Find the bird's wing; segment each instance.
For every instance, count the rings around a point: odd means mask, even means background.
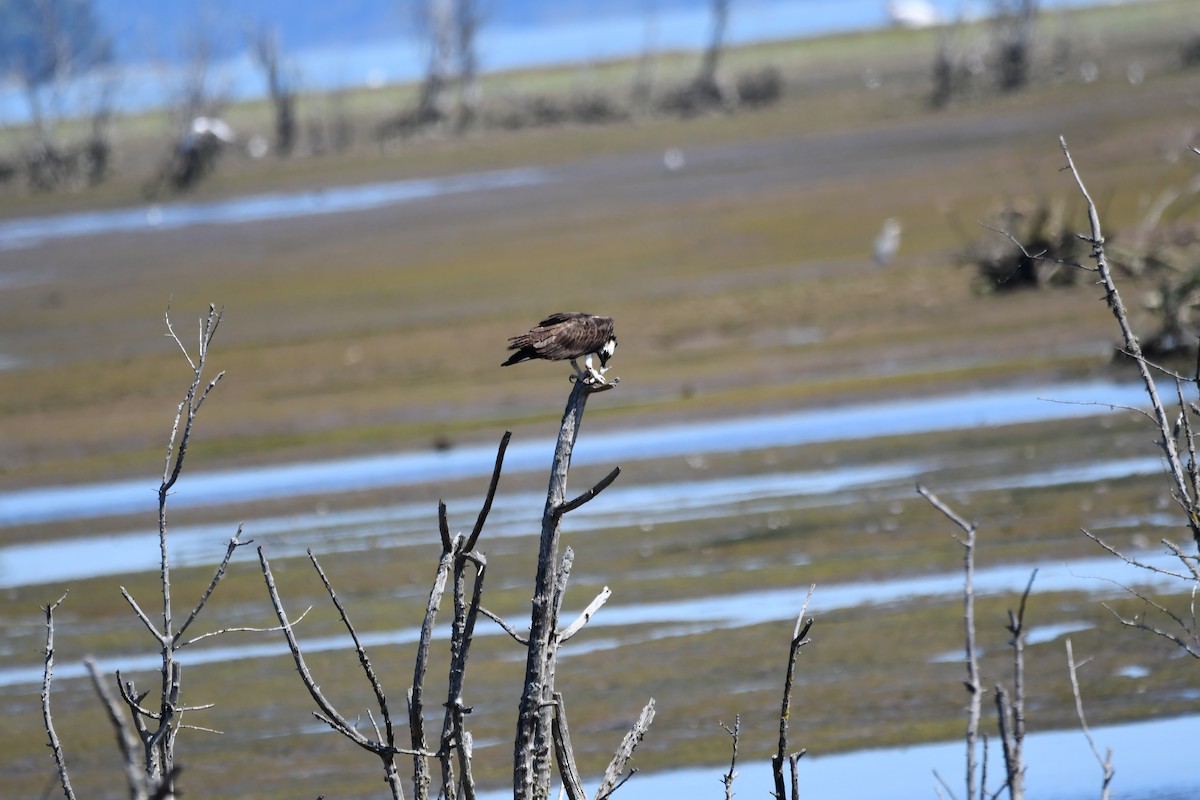
[[[567,322],[578,319],[592,316],[584,312],[557,312],[550,315],[538,323],[538,328],[552,328]]]

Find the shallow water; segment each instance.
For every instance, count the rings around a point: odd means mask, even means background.
[[[628,606],[611,600],[589,622],[587,632],[562,651],[564,658],[644,641],[795,619],[804,603],[807,587],[791,587],[659,602],[643,602]],[[1165,573],[1139,569],[1106,555],[1066,563],[1051,560],[976,569],[974,584],[976,595],[1019,595],[1028,584],[1032,570],[1038,570],[1034,586],[1036,592],[1083,591],[1101,598],[1124,594],[1126,586],[1178,591],[1181,581]],[[866,605],[884,605],[918,598],[954,600],[962,595],[963,573],[957,571],[894,579],[817,586],[808,613],[824,615],[832,611]],[[273,642],[195,648],[184,651],[179,659],[191,665],[281,656],[289,651],[279,635]],[[120,669],[124,674],[157,670],[161,664],[160,654],[117,655],[96,660],[103,673]],[[420,628],[406,628],[360,633],[362,644],[367,647],[416,643]],[[42,666],[0,669],[0,687],[41,682]],[[301,647],[306,654],[347,649],[348,639],[341,635],[307,638],[300,634]],[[1077,628],[1030,625],[1030,640],[1048,641]],[[62,680],[86,677],[82,662],[55,664],[55,679]],[[1159,553],[1132,553],[1143,562],[1163,570],[1177,569],[1177,562]],[[500,635],[504,632],[489,622],[480,622],[476,636]],[[443,626],[434,635],[441,640],[448,639],[449,629]],[[567,609],[561,617],[571,620],[580,609]],[[619,638],[603,638],[606,630],[620,631]]]
[[[875,465],[839,467],[812,471],[665,482],[607,489],[604,503],[592,503],[572,513],[571,528],[577,531],[722,518],[852,502],[858,497],[844,493],[873,489],[880,500],[912,497],[913,485],[936,464],[924,462],[902,461]],[[437,510],[429,503],[406,503],[329,513],[309,512],[247,519],[244,536],[269,545],[275,557],[300,556],[310,547],[326,553],[427,544]],[[71,581],[104,575],[158,570],[156,533],[149,528],[120,533],[0,546],[0,588]],[[1084,483],[1154,473],[1161,469],[1158,458],[1146,457],[1061,466],[1034,472],[1021,463],[1015,473],[996,475],[985,480],[948,483],[945,490],[970,491]],[[217,563],[225,550],[221,543],[237,530],[230,524],[175,525],[169,533],[173,564],[184,567]],[[498,495],[488,518],[488,540],[535,534],[545,494],[527,492]],[[447,499],[453,524],[458,513],[473,514],[479,499],[466,497]]]
[[[957,741],[905,747],[878,749],[823,756],[816,753],[804,756],[798,764],[800,795],[806,798],[833,798],[837,800],[878,800],[882,798],[929,798],[949,796],[935,777],[935,770],[958,796],[964,791],[965,743]],[[1200,779],[1195,774],[1194,737],[1200,723],[1200,715],[1091,728],[1099,750],[1112,748],[1115,776],[1111,785],[1112,797],[1122,800],[1192,800],[1200,795]],[[1026,736],[1027,796],[1034,800],[1093,800],[1100,795],[1101,769],[1080,730],[1031,732]],[[626,800],[721,797],[721,776],[730,768],[726,764],[661,772],[639,773],[621,787],[617,796]],[[769,797],[774,790],[769,763],[748,761],[743,755],[734,784],[735,797]],[[995,792],[1002,761],[998,743],[992,742],[986,759],[991,772],[988,789]],[[479,793],[480,800],[496,800],[512,794],[511,790]],[[803,734],[792,733],[798,745],[803,745]],[[584,784],[594,791],[595,778]]]
[[[406,203],[437,196],[538,184],[548,180],[546,173],[536,169],[512,170],[466,174],[441,178],[415,179],[309,191],[262,194],[209,202],[180,202],[148,205],[143,207],[14,219],[0,222],[0,251],[33,247],[47,240],[113,233],[149,233],[198,225],[239,224],[269,220],[358,211]]]
[[[768,448],[1014,424],[1110,413],[1113,406],[1142,407],[1146,396],[1139,385],[1097,381],[968,392],[925,398],[833,407],[606,432],[602,437],[581,434],[573,459],[574,465],[613,464],[669,457],[758,450]],[[174,508],[209,506],[322,493],[390,487],[491,475],[497,447],[490,444],[455,448],[447,451],[420,451],[337,460],[185,474],[170,501]],[[28,489],[0,494],[0,527],[136,513],[155,514],[155,489],[145,479]],[[511,443],[505,458],[505,474],[549,468],[554,443],[547,438]]]
[[[971,457],[958,453],[953,464],[938,457],[711,478],[698,469],[694,478],[609,488],[602,502],[583,506],[570,516],[574,531],[728,518],[864,501],[877,503],[913,497],[913,483],[934,472],[943,497],[972,491],[1079,484],[1159,472],[1157,456],[1050,465],[1036,472],[1029,462],[989,464],[986,477],[973,470],[945,469]],[[598,464],[789,446],[883,435],[948,430],[1110,413],[1110,406],[1139,405],[1143,396],[1139,386],[1098,382],[965,393],[925,399],[614,432],[581,439],[576,462]],[[13,526],[32,519],[59,519],[121,513],[137,500],[147,512],[147,529],[109,536],[24,544],[0,549],[0,587],[65,581],[110,573],[157,569],[152,490],[144,481],[130,481],[79,487],[54,487],[0,496],[0,516]],[[496,450],[490,446],[184,476],[176,500],[188,505],[214,504],[352,488],[397,485],[490,474]],[[629,605],[614,597],[562,654],[565,659],[655,640],[770,623],[788,629],[805,598],[806,587],[792,587]],[[404,503],[329,513],[278,515],[246,520],[246,535],[268,546],[273,557],[301,554],[309,545],[325,552],[428,545],[437,511],[431,503]],[[933,768],[959,787],[963,760],[961,743],[950,743],[807,758],[800,765],[804,796],[848,798],[881,796],[879,775],[887,775],[887,796],[933,797]],[[1189,739],[1197,720],[1190,717],[1179,730],[1176,719],[1096,729],[1099,745],[1117,747],[1118,789],[1127,798],[1194,797],[1200,787],[1179,769],[1192,755],[1171,751]],[[1037,567],[1035,592],[1082,591],[1101,598],[1124,592],[1119,584],[1176,590],[1173,578],[1137,570],[1106,555],[1064,563],[1046,560],[978,569],[974,584],[978,595],[1018,596]],[[1097,795],[1099,772],[1078,731],[1032,735],[1028,741],[1031,797],[1070,800]],[[858,606],[902,604],[914,598],[956,603],[962,592],[962,574],[954,570],[891,580],[854,581],[818,586],[809,609],[815,615]],[[721,766],[638,776],[620,791],[630,798],[718,795]],[[497,496],[486,535],[491,539],[535,535],[545,493],[519,492]],[[171,528],[173,564],[213,564],[234,527],[206,524]],[[280,636],[243,640],[223,636],[224,646],[187,648],[180,656],[188,665],[287,657]],[[548,465],[552,442],[546,439],[512,444],[505,464],[512,471],[543,471]],[[41,679],[41,661],[33,656],[0,672],[4,693],[31,692]],[[98,660],[101,672],[155,673],[159,657],[115,654]],[[735,790],[742,797],[768,794],[769,768],[761,763],[743,763]],[[413,644],[420,634],[415,627],[359,632],[366,648]],[[448,498],[453,527],[472,522],[479,497]],[[347,649],[347,639],[341,636],[300,637],[306,654]],[[1034,624],[1030,641],[1060,640],[1079,626]],[[69,683],[86,677],[81,663],[64,659],[56,664],[55,679]],[[496,626],[481,621],[477,636],[503,635]],[[1140,556],[1165,568],[1174,565],[1151,553]],[[946,653],[944,660],[961,660],[961,654]]]

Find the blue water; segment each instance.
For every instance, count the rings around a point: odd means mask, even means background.
[[[813,409],[777,414],[657,426],[649,429],[609,430],[602,436],[582,435],[575,451],[574,464],[619,464],[631,461],[709,453],[731,452],[1011,424],[1094,415],[1117,407],[1139,407],[1145,404],[1144,390],[1137,384],[1092,382],[969,392],[943,396]],[[171,502],[174,508],[224,504],[443,481],[491,474],[496,445],[486,444],[435,451],[418,451],[321,462],[302,463],[189,474],[178,483]],[[67,486],[51,486],[0,494],[0,526],[24,525],[70,519],[153,512],[157,497],[146,479]],[[553,449],[550,440],[515,441],[506,451],[506,473],[547,469]]]
[[[798,768],[800,797],[863,800],[956,797],[964,793],[965,745],[959,741],[827,755],[819,754],[819,742],[808,742],[803,735],[802,714],[791,735],[797,748],[810,744],[814,751],[800,760]],[[1114,800],[1193,800],[1200,795],[1200,781],[1195,774],[1194,738],[1200,727],[1200,716],[1190,716],[1092,728],[1091,732],[1101,753],[1111,747],[1116,775],[1110,787]],[[1029,732],[1025,741],[1026,791],[1030,800],[1093,800],[1100,796],[1101,770],[1083,734],[1077,729]],[[721,776],[730,768],[728,764],[659,772],[648,770],[632,777],[615,795],[623,800],[655,800],[659,798],[716,798],[722,796]],[[767,758],[741,755],[734,787],[735,798],[767,798],[775,790]],[[998,786],[1004,757],[994,736],[988,747],[989,796],[1008,797]],[[513,793],[509,790],[479,793],[480,800],[498,800]],[[938,781],[934,771],[944,779],[955,794],[950,795]],[[594,790],[596,779],[584,783],[587,790]],[[638,709],[629,708],[631,722]],[[647,739],[655,735],[652,725]]]
[[[358,211],[401,204],[443,195],[532,185],[546,181],[544,173],[535,169],[518,169],[425,179],[413,179],[309,191],[261,194],[209,202],[155,204],[133,208],[14,219],[0,222],[0,251],[32,247],[48,239],[77,237],[106,233],[166,230],[204,224],[239,224],[259,221]]]
[[[799,586],[654,602],[644,601],[631,604],[610,600],[587,622],[589,635],[563,652],[568,657],[671,636],[685,636],[703,632],[793,621],[803,606],[809,587]],[[1033,570],[1037,570],[1035,587],[1038,593],[1079,592],[1101,599],[1125,596],[1129,587],[1166,593],[1187,590],[1191,581],[1170,575],[1179,565],[1174,556],[1146,551],[1129,554],[1156,570],[1139,568],[1106,554],[1067,563],[1049,560],[976,569],[973,585],[977,596],[1017,596],[1026,588]],[[962,595],[963,574],[959,570],[910,577],[817,586],[806,612],[819,616],[841,609],[906,602],[915,598],[956,599]],[[191,647],[187,651],[190,665],[282,656],[288,652],[284,641],[255,642]],[[96,660],[101,672],[157,670],[162,663],[160,653],[110,655]],[[417,643],[420,632],[418,626],[363,632],[362,643],[369,648]],[[0,669],[0,687],[36,683],[42,677],[42,663]],[[304,638],[302,647],[307,654],[345,649],[346,637],[338,634]],[[58,679],[84,678],[87,674],[81,662],[61,662],[54,667]],[[500,627],[481,623],[475,636],[501,635]],[[1041,642],[1057,638],[1062,632],[1050,625],[1038,638]],[[272,543],[267,548],[276,562],[289,554]],[[564,610],[563,619],[571,620],[583,609]],[[448,638],[448,628],[443,626],[434,632],[438,639]],[[1031,631],[1036,636],[1041,629],[1035,624]]]
[[[100,23],[115,35],[118,65],[108,72],[77,81],[67,90],[63,107],[86,111],[102,83],[116,80],[119,111],[132,111],[161,106],[177,94],[184,77],[182,45],[189,31],[206,31],[220,53],[223,44],[226,55],[211,66],[212,86],[219,86],[231,100],[263,97],[266,88],[258,66],[229,42],[243,43],[246,30],[265,25],[282,28],[283,51],[293,80],[306,91],[410,81],[421,75],[426,63],[425,51],[399,3],[382,4],[367,2],[330,3],[269,0],[253,4],[216,0],[211,3],[131,3],[126,0],[99,0]],[[709,0],[630,0],[608,3],[542,0],[483,3],[488,12],[477,41],[482,71],[631,57],[645,51],[698,50],[706,45],[710,32]],[[732,5],[726,41],[736,44],[775,39],[809,37],[885,26],[888,22],[885,0],[739,0]],[[17,85],[0,83],[0,124],[28,122],[27,100]],[[954,0],[932,0],[944,19],[983,14],[989,3]],[[1094,5],[1103,0],[1042,0],[1043,10]]]

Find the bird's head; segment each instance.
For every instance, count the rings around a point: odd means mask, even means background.
[[[615,336],[610,338],[600,350],[598,354],[602,366],[607,366],[607,363],[614,353],[617,346],[617,340]]]

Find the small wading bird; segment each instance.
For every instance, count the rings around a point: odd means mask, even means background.
[[[612,318],[577,312],[559,312],[551,315],[527,332],[510,338],[509,350],[515,351],[501,366],[508,366],[528,360],[539,359],[555,361],[570,360],[575,370],[575,378],[589,384],[606,384],[607,361],[614,355],[617,342]],[[593,356],[598,357],[600,365],[598,370],[593,363]],[[584,369],[577,364],[580,358],[584,359]]]

